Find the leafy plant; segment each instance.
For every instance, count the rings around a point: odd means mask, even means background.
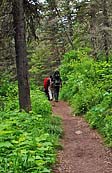
[[[112,75],[112,64],[104,61],[95,61],[88,56],[88,51],[83,49],[80,50],[77,50],[71,51],[65,54],[62,64],[60,68],[63,82],[64,85],[61,92],[61,98],[68,101],[72,106],[75,113],[76,114],[80,115],[81,114],[86,114],[87,112],[86,118],[90,124],[92,128],[98,128],[100,132],[105,138],[108,144],[111,145],[112,143],[112,138],[110,129],[111,129],[110,125],[112,122],[109,122],[108,119],[112,121],[110,117],[111,112],[110,111],[112,108],[112,87],[111,83]]]
[[[60,118],[51,115],[51,107],[47,99],[44,94],[37,89],[36,91],[32,90],[31,92],[32,104],[32,111],[29,113],[24,112],[20,112],[15,108],[12,109],[13,97],[10,97],[10,103],[9,100],[9,96],[7,96],[7,100],[4,101],[7,102],[8,107],[1,111],[0,116],[0,152],[0,172],[7,173],[5,172],[14,173],[24,173],[22,172],[34,173],[38,172],[39,173],[46,172],[50,173],[51,171],[51,165],[55,163],[56,157],[56,150],[59,146],[59,136],[61,135],[62,131],[60,126],[61,122]],[[17,100],[17,97],[14,99]]]

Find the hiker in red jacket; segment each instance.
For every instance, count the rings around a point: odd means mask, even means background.
[[[45,93],[48,98],[48,100],[52,100],[53,98],[51,89],[52,87],[52,76],[48,77],[47,76],[44,80],[44,89]]]

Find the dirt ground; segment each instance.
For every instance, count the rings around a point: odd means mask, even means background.
[[[63,147],[63,149],[58,151],[57,162],[53,169],[53,173],[112,173],[112,149],[107,148],[104,144],[102,139],[98,133],[94,130],[90,128],[88,124],[84,119],[85,118],[81,117],[73,116],[71,112],[72,112],[70,106],[69,108],[68,104],[62,101],[60,101],[56,103],[52,103],[52,108],[53,112],[55,115],[59,115],[62,119],[62,123],[64,134],[63,138],[60,141]]]

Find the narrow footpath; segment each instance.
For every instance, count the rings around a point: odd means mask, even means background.
[[[58,101],[60,102],[54,103],[52,105],[52,109],[54,114],[60,116],[62,119],[62,123],[64,134],[63,138],[61,139],[61,143],[63,147],[63,149],[58,151],[57,162],[53,169],[53,173],[112,173],[112,149],[108,149],[104,144],[102,139],[98,133],[94,130],[90,128],[88,124],[84,119],[83,117],[73,116],[72,117],[71,109],[68,105],[68,104],[62,101]]]

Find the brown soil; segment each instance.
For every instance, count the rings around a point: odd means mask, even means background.
[[[52,103],[52,108],[54,115],[58,115],[62,118],[62,122],[64,134],[63,138],[61,139],[61,143],[63,147],[63,149],[58,152],[57,160],[57,164],[54,166],[53,171],[55,173],[112,173],[112,150],[108,148],[104,145],[103,141],[99,134],[94,130],[90,128],[88,124],[84,119],[83,117],[72,116],[71,109],[68,105],[68,104],[62,101],[60,101],[56,103]]]

